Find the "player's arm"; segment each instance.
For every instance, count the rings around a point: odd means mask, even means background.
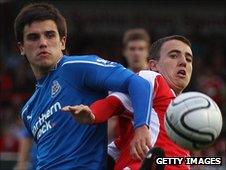
[[[117,91],[128,94],[131,100],[134,111],[134,127],[135,129],[143,125],[149,126],[150,116],[149,117],[151,105],[150,86],[152,85],[146,80],[135,74],[129,70],[125,68],[119,64],[111,62],[104,60],[105,64],[101,64],[97,62],[99,65],[93,65],[95,64],[89,66],[90,69],[85,69],[86,75],[84,81],[84,85],[88,87],[96,90],[113,91]],[[99,57],[97,60],[98,61]]]
[[[120,100],[117,97],[113,96],[109,96],[105,98],[97,101],[93,103],[90,107],[83,105],[74,106],[70,106],[62,108],[63,111],[71,112],[75,118],[79,123],[90,124],[102,123],[106,121],[111,117],[118,114],[122,113],[124,111],[124,107]]]
[[[124,107],[120,100],[114,96],[109,96],[104,99],[100,100],[99,100],[93,103],[90,107],[95,117],[94,123],[101,123],[106,121],[111,117],[115,115],[121,114],[124,110]]]
[[[143,125],[148,126],[150,121],[149,117],[151,105],[150,86],[152,85],[147,81],[140,77],[129,70],[124,68],[122,65],[102,59],[94,55],[92,56],[87,56],[81,57],[77,60],[73,60],[65,61],[62,65],[64,71],[62,77],[69,83],[73,86],[73,83],[76,88],[83,90],[84,88],[86,92],[90,90],[90,93],[103,94],[102,96],[105,97],[109,91],[117,91],[128,94],[132,102],[132,105],[134,109],[134,127],[135,129]]]
[[[28,162],[30,157],[30,153],[33,142],[33,140],[26,130],[27,129],[23,129],[21,132],[21,136],[19,142],[19,149],[17,163],[14,168],[15,170],[28,169]]]
[[[125,69],[122,65],[104,60],[96,56],[92,56],[85,61],[76,61],[75,66],[68,66],[73,62],[64,63],[64,67],[68,67],[68,73],[79,73],[74,76],[75,81],[80,83],[79,88],[83,89],[84,88],[88,89],[92,92],[98,91],[107,94],[108,91],[117,91],[128,94],[131,100],[134,111],[134,125],[135,131],[137,131],[139,135],[134,139],[134,142],[131,146],[132,148],[139,149],[142,153],[143,156],[147,150],[147,146],[149,149],[151,146],[151,141],[149,132],[148,127],[150,120],[150,111],[152,106],[151,97],[151,90],[150,86],[152,86],[148,81],[140,77],[129,70]],[[72,79],[67,81],[72,82]]]
[[[152,85],[146,80],[142,78],[121,66],[112,64],[115,67],[106,67],[102,66],[90,71],[96,74],[91,74],[89,69],[87,80],[87,85],[91,85],[97,89],[102,88],[105,90],[117,91],[122,92],[128,94],[131,100],[132,106],[134,110],[134,122],[135,134],[130,144],[130,148],[132,156],[137,159],[143,159],[146,154],[151,147],[151,137],[148,128],[150,122],[151,106],[152,108],[151,95]]]

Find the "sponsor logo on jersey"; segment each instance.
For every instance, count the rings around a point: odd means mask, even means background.
[[[51,91],[51,97],[55,97],[61,90],[61,87],[58,81],[56,80],[54,80],[52,84]]]
[[[32,128],[32,133],[33,135],[37,140],[44,134],[53,127],[52,126],[50,119],[51,116],[62,108],[60,103],[58,102],[57,102],[51,106],[50,107],[46,112],[41,114],[38,118],[38,120],[37,120]]]

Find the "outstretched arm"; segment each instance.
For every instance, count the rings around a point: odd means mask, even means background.
[[[75,118],[79,123],[89,124],[102,123],[106,121],[111,117],[118,114],[122,113],[124,111],[124,107],[120,100],[117,97],[113,96],[108,96],[108,97],[101,100],[99,100],[93,103],[90,107],[83,105],[71,106],[67,106],[62,109],[64,111],[71,112]]]
[[[107,98],[100,100],[97,101],[93,103],[90,107],[92,111],[95,116],[95,120],[94,123],[101,123],[106,121],[111,117],[115,115],[118,115],[122,113],[125,109],[123,105],[119,99],[114,96],[108,96]]]

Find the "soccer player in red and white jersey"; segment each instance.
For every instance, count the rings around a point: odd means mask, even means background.
[[[166,109],[170,102],[176,95],[180,94],[189,83],[192,71],[192,54],[190,42],[184,37],[175,35],[175,36],[166,37],[158,40],[152,46],[149,61],[150,68],[157,72],[145,71],[139,72],[139,75],[148,80],[152,85],[152,102],[153,107],[150,113],[150,132],[152,140],[152,146],[161,148],[164,150],[167,157],[185,157],[189,156],[189,151],[183,149],[172,142],[166,134],[164,124],[164,117]],[[81,105],[81,106],[70,107],[64,110],[70,111],[74,114],[76,119],[82,123],[100,123],[106,120],[114,114],[118,114],[124,118],[120,124],[120,135],[113,143],[109,145],[109,153],[116,161],[114,170],[129,169],[135,170],[140,168],[141,160],[144,156],[143,153],[146,152],[147,148],[140,148],[131,151],[129,146],[133,140],[134,136],[141,135],[134,133],[132,122],[133,115],[132,114],[133,110],[129,98],[124,94],[116,92],[111,94],[105,99],[97,101],[90,106],[91,110],[86,106]],[[190,169],[185,165],[176,166],[167,166],[164,168],[170,170],[181,169]],[[139,160],[133,159],[134,158],[139,158]],[[155,72],[161,73],[161,75]]]

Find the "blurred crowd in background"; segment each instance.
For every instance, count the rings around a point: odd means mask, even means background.
[[[221,156],[225,162],[226,148],[226,44],[226,11],[223,2],[209,1],[194,2],[184,1],[156,1],[152,2],[132,1],[109,2],[99,1],[95,2],[91,1],[48,1],[58,7],[66,17],[68,25],[68,32],[69,32],[67,45],[69,54],[88,54],[92,53],[97,54],[106,59],[119,62],[126,66],[125,60],[122,55],[122,44],[121,40],[124,32],[128,29],[133,28],[143,28],[147,30],[151,38],[151,42],[168,35],[177,34],[186,36],[192,43],[192,48],[194,56],[194,71],[192,76],[192,80],[186,91],[199,91],[205,93],[214,99],[221,109],[224,121],[223,129],[220,136],[213,146],[203,151],[197,151],[192,154],[196,156]],[[0,52],[0,160],[16,160],[18,149],[20,134],[20,130],[23,126],[20,117],[20,112],[23,105],[31,95],[35,88],[35,80],[31,69],[25,58],[20,55],[16,45],[13,30],[13,22],[19,10],[27,1],[15,1],[6,0],[0,1],[1,11]]]

